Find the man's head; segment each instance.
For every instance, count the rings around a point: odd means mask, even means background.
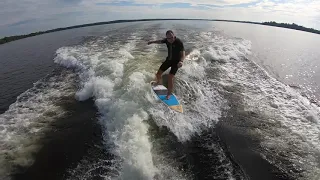
[[[166,33],[166,37],[168,42],[171,43],[173,43],[175,40],[175,36],[172,30],[168,30]]]

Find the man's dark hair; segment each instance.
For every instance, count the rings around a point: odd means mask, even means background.
[[[171,33],[174,35],[173,31],[172,30],[168,30],[166,33],[167,36],[170,32]]]

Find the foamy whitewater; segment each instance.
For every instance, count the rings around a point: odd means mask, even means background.
[[[319,170],[316,163],[319,150],[319,107],[312,104],[292,89],[272,78],[256,64],[247,60],[247,56],[250,52],[251,43],[241,39],[227,39],[212,32],[201,32],[192,36],[188,35],[191,40],[205,42],[199,47],[195,47],[187,57],[186,62],[177,75],[175,93],[180,97],[185,109],[184,115],[168,111],[161,103],[156,103],[150,93],[148,84],[160,64],[161,58],[155,56],[160,45],[151,45],[148,50],[148,58],[143,59],[135,58],[142,55],[132,53],[142,35],[132,34],[127,42],[117,49],[106,41],[106,47],[99,54],[95,48],[85,46],[80,48],[70,47],[58,49],[58,56],[55,61],[67,67],[74,66],[81,69],[86,69],[79,74],[83,77],[83,88],[77,94],[80,100],[93,96],[96,100],[96,104],[103,115],[100,119],[106,130],[106,140],[115,144],[114,153],[121,159],[122,167],[119,176],[124,179],[151,179],[157,174],[161,174],[161,168],[157,167],[152,159],[151,144],[148,135],[148,125],[142,121],[148,120],[149,116],[155,121],[158,126],[166,126],[174,133],[181,142],[186,141],[194,134],[212,126],[217,122],[223,110],[227,109],[225,99],[218,93],[219,87],[212,86],[217,83],[220,87],[236,84],[243,88],[242,95],[246,104],[246,110],[261,113],[268,117],[268,123],[275,124],[276,129],[272,127],[262,129],[258,128],[253,131],[262,139],[263,153],[269,154],[270,149],[277,152],[290,150],[293,156],[288,156],[288,160],[310,171],[305,176],[316,174]],[[207,72],[213,64],[211,62],[217,62],[215,67],[224,72],[220,79],[211,79]],[[70,56],[75,51],[80,53],[67,58],[63,56]],[[274,159],[267,159],[272,163],[277,164]],[[134,63],[138,63],[140,67],[146,67],[145,69],[139,68]],[[153,69],[147,64],[153,62]],[[154,59],[150,62],[150,58],[158,59],[157,63]],[[101,75],[101,68],[106,72]],[[151,39],[158,39],[154,35]]]
[[[45,77],[34,84],[34,87],[28,90],[17,97],[17,101],[11,105],[7,111],[0,115],[0,179],[9,179],[10,173],[14,172],[16,167],[23,167],[31,165],[34,161],[32,154],[37,152],[41,147],[40,141],[43,133],[50,128],[50,122],[54,121],[58,118],[63,117],[65,112],[58,104],[61,99],[65,97],[73,96],[75,89],[74,85],[75,75],[67,71],[63,71],[61,74],[50,77]]]
[[[162,179],[161,175],[168,172],[161,171],[170,171],[169,179],[176,179],[181,176],[173,167],[164,167],[165,163],[155,164],[153,161],[152,149],[148,132],[148,125],[144,122],[151,118],[155,121],[158,126],[167,126],[178,138],[182,142],[187,140],[195,133],[200,132],[202,128],[214,125],[218,120],[221,114],[221,108],[224,108],[224,101],[217,91],[213,89],[205,78],[205,72],[206,60],[200,60],[198,51],[191,52],[186,64],[177,77],[176,81],[177,86],[176,91],[177,96],[181,97],[186,113],[180,114],[168,111],[167,107],[157,103],[150,91],[149,82],[154,78],[154,74],[160,64],[162,59],[156,56],[158,45],[150,45],[144,54],[149,54],[145,57],[138,54],[136,58],[134,52],[138,42],[142,46],[146,46],[146,42],[139,42],[141,35],[137,33],[132,33],[127,38],[128,40],[124,42],[108,42],[108,36],[100,38],[104,40],[104,45],[100,46],[93,45],[93,42],[89,42],[80,47],[63,47],[58,50],[55,62],[69,68],[78,69],[81,80],[82,88],[76,94],[76,99],[83,100],[93,97],[101,115],[100,120],[105,130],[105,138],[106,144],[114,146],[113,153],[119,157],[119,163],[121,163],[121,169],[119,173],[119,179],[151,179],[156,176]],[[154,35],[151,37],[154,41],[158,37]],[[188,96],[194,100],[187,100]]]
[[[90,179],[93,170],[103,166],[109,172],[98,175],[106,179],[192,179],[192,173],[174,166],[177,160],[170,158],[160,151],[161,147],[156,146],[155,137],[150,131],[151,122],[160,128],[165,127],[176,137],[177,141],[182,144],[191,141],[192,137],[214,127],[225,114],[229,108],[228,103],[243,107],[243,111],[253,112],[260,117],[248,124],[248,133],[260,140],[260,149],[255,150],[273,165],[287,173],[291,173],[298,179],[317,179],[320,175],[319,159],[320,155],[320,108],[314,104],[293,89],[268,75],[260,66],[250,60],[251,51],[251,42],[243,39],[227,37],[222,34],[212,30],[191,30],[187,32],[175,27],[171,27],[183,41],[189,53],[183,66],[176,75],[174,92],[178,97],[183,105],[185,113],[181,114],[172,111],[155,99],[150,90],[149,82],[154,79],[154,75],[165,58],[166,54],[166,45],[147,45],[147,41],[162,38],[166,29],[149,27],[141,28],[132,27],[132,30],[122,29],[109,35],[91,38],[79,45],[62,47],[57,50],[54,62],[63,67],[73,70],[66,78],[59,82],[52,80],[43,88],[37,87],[42,81],[37,82],[34,87],[20,96],[16,103],[12,104],[7,112],[0,115],[0,139],[1,146],[0,163],[1,169],[0,174],[5,176],[15,164],[26,165],[32,162],[31,153],[36,152],[38,148],[36,143],[37,133],[46,128],[46,123],[64,114],[51,100],[69,93],[73,86],[69,78],[79,78],[79,87],[73,96],[79,101],[84,101],[90,98],[94,99],[99,114],[98,118],[103,130],[103,142],[105,150],[115,155],[112,160],[98,159],[95,164],[90,164],[86,161],[79,162],[76,168],[69,170],[71,176],[67,179]],[[207,150],[220,154],[218,158],[222,165],[216,169],[224,169],[220,176],[214,178],[236,179],[232,164],[220,146],[209,141],[204,145]],[[226,97],[226,93],[233,93],[242,98],[242,102],[232,102]],[[42,110],[31,106],[36,103],[41,104]],[[108,168],[103,162],[108,161]],[[25,127],[32,131],[24,131]]]

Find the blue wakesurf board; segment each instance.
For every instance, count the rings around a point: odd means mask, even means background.
[[[169,99],[167,101],[166,97],[168,90],[165,86],[161,85],[154,85],[155,83],[155,81],[151,81],[150,84],[152,92],[159,98],[159,100],[169,107],[171,109],[177,112],[183,113],[183,108],[182,106],[175,95],[172,93]]]

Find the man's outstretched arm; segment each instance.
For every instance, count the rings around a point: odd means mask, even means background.
[[[149,40],[148,45],[151,44],[159,44],[163,43],[164,40],[163,39],[161,40],[150,41]]]

